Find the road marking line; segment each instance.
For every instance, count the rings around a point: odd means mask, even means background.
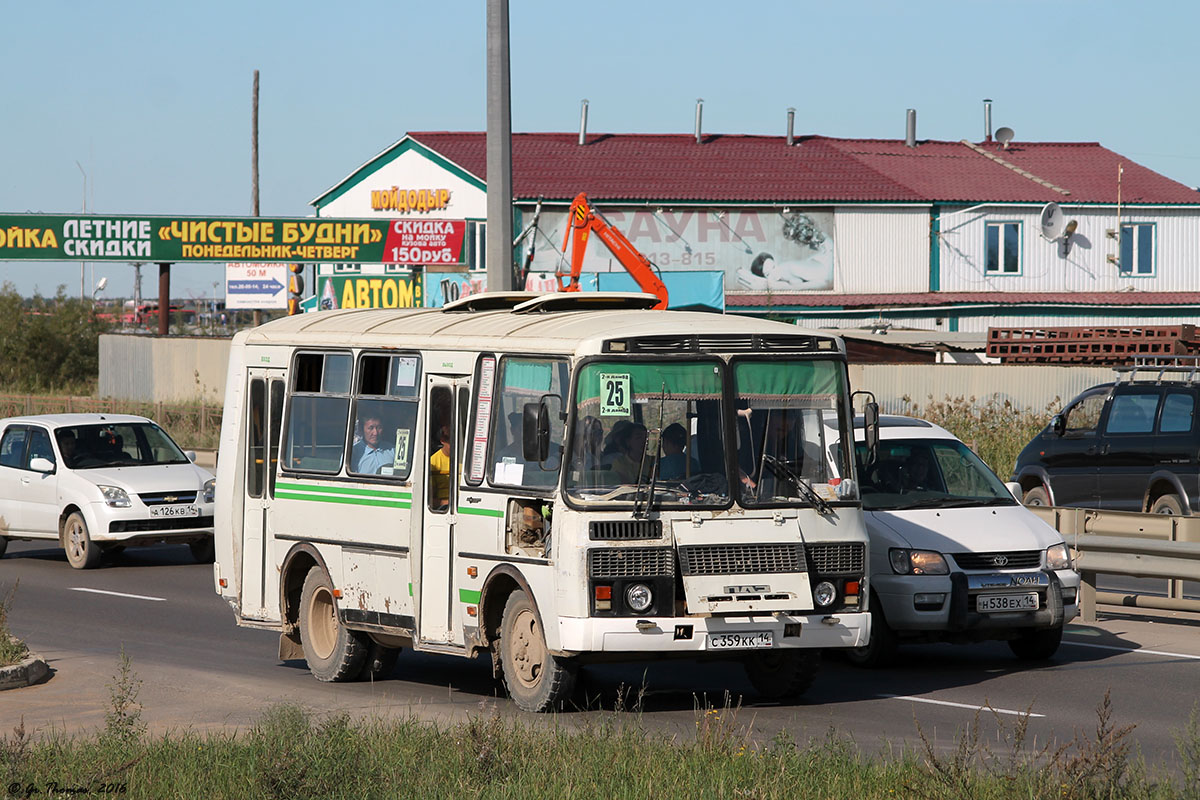
[[[109,591],[79,587],[70,587],[72,591],[77,591],[94,593],[121,597],[153,601],[165,601],[166,598],[155,597]]]
[[[1064,640],[1062,644],[1076,646],[1119,651],[1120,652],[1138,653],[1150,655],[1173,657],[1177,658],[1193,660],[1200,660],[1200,655],[1186,654],[1137,648],[1132,648],[1088,643],[1069,641]]]
[[[877,695],[882,698],[902,700],[981,711],[990,711],[995,713],[1016,716],[1023,716],[1027,715],[1032,718],[1041,718],[1046,715],[1030,712],[1009,710],[986,706],[973,705],[913,696],[904,696],[888,694]]]

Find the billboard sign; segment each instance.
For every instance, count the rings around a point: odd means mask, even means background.
[[[146,261],[164,263],[198,262],[345,263],[394,263],[434,266],[464,264],[465,220],[387,220],[191,217],[0,214],[0,261]]]
[[[289,276],[287,264],[255,263],[226,263],[226,286],[225,290],[226,308],[247,310],[264,309],[280,309],[287,308],[287,284]]]

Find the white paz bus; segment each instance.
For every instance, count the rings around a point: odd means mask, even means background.
[[[317,679],[336,682],[390,673],[401,648],[468,657],[487,655],[519,708],[540,712],[568,698],[580,663],[679,657],[739,659],[756,691],[768,697],[798,696],[812,682],[822,648],[860,647],[868,641],[867,541],[852,463],[829,464],[822,415],[835,415],[843,442],[852,436],[845,353],[840,339],[774,322],[705,313],[648,310],[658,299],[648,295],[491,293],[469,297],[440,309],[331,311],[288,317],[236,335],[231,349],[217,481],[215,590],[233,606],[239,625],[280,630],[280,659],[305,659]]]

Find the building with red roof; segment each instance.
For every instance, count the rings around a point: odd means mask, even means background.
[[[879,140],[800,136],[611,134],[513,133],[512,164],[516,233],[527,233],[514,257],[530,287],[551,287],[561,256],[568,206],[580,191],[658,267],[669,287],[717,281],[729,311],[768,314],[825,326],[891,325],[950,331],[983,331],[990,326],[1125,324],[1167,324],[1194,320],[1200,310],[1196,263],[1200,250],[1200,193],[1093,142]],[[367,217],[382,215],[467,220],[463,265],[440,279],[445,294],[481,287],[486,219],[486,135],[481,132],[416,132],[408,134],[312,201],[318,216]],[[585,272],[623,272],[598,242],[589,251]],[[437,290],[426,272],[426,300]],[[442,207],[420,198],[448,197]]]

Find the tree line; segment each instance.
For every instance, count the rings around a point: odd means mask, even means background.
[[[36,294],[31,298],[23,298],[12,283],[6,282],[0,287],[0,392],[65,392],[91,394],[98,378],[98,337],[112,327],[112,322],[98,316],[93,301],[66,297],[65,286],[59,286],[55,297],[46,297]]]

